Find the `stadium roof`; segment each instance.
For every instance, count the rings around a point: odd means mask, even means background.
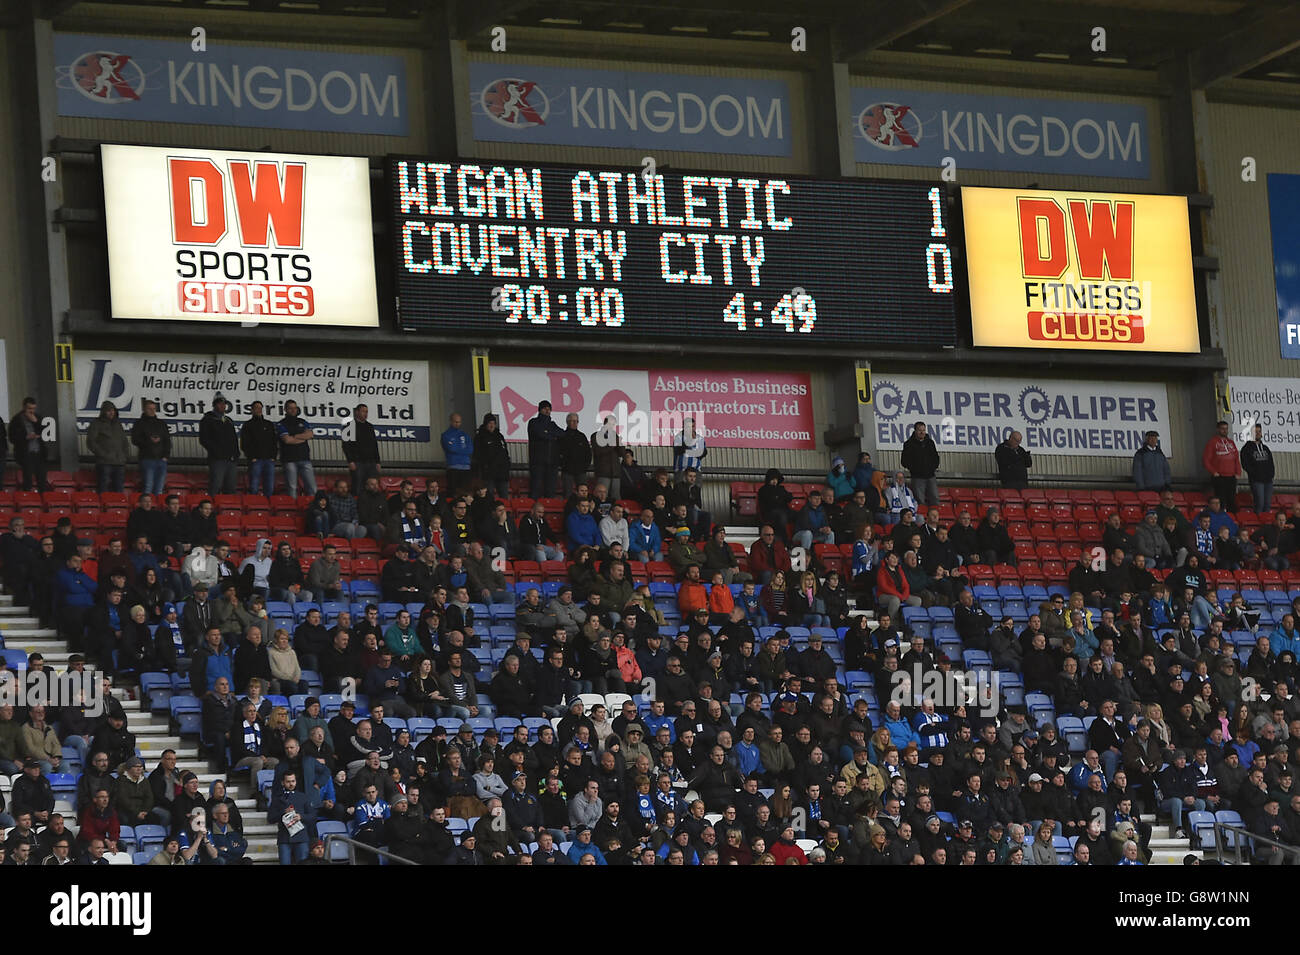
[[[867,0],[655,0],[646,3],[635,0],[134,0],[133,6],[170,8],[414,18],[452,4],[459,36],[471,37],[499,24],[563,29],[787,42],[793,26],[830,31],[837,45],[837,59],[851,61],[877,50],[1008,60],[1151,70],[1186,54],[1194,89],[1236,77],[1300,83],[1300,3],[1295,0]],[[37,0],[44,15],[53,17],[74,9],[121,5],[103,0]],[[1105,50],[1094,50],[1094,27],[1106,29]]]

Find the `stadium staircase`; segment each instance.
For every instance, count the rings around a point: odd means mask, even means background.
[[[206,795],[213,780],[227,778],[225,773],[216,772],[207,760],[200,756],[196,739],[179,737],[170,727],[168,714],[151,714],[147,699],[142,702],[136,687],[115,687],[113,693],[127,714],[127,728],[136,735],[138,753],[146,764],[146,773],[152,771],[164,750],[176,750],[178,770],[192,772],[199,778],[201,791]],[[42,629],[27,608],[15,606],[10,595],[0,595],[0,633],[6,650],[20,650],[26,654],[40,652],[46,663],[60,673],[65,670],[71,651],[53,629]],[[275,837],[276,826],[266,823],[265,813],[258,810],[253,787],[242,772],[234,781],[227,781],[228,795],[235,800],[244,822],[244,835],[248,842],[247,857],[258,863],[272,863],[278,860]],[[73,801],[64,795],[56,801],[56,810],[64,815],[71,829],[76,830]],[[9,791],[9,779],[0,774],[0,786]]]

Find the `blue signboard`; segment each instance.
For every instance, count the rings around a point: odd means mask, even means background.
[[[792,117],[788,85],[783,81],[696,75],[546,67],[495,61],[470,65],[472,131],[476,140],[533,144],[670,150],[772,156],[791,156]]]
[[[1278,314],[1281,356],[1288,359],[1300,359],[1300,175],[1270,173],[1267,178],[1275,286]]]
[[[950,156],[958,168],[1108,177],[1146,180],[1150,175],[1148,116],[1143,106],[1100,102],[1072,101],[856,87],[852,94],[852,130],[856,162],[938,167]]]
[[[410,130],[404,60],[399,56],[349,54],[264,47],[231,46],[209,39],[204,52],[192,51],[191,42],[59,33],[54,39],[58,112],[63,116],[403,136]]]

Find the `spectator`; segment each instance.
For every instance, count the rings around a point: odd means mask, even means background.
[[[852,476],[848,473],[845,461],[842,456],[835,456],[831,463],[831,468],[827,476],[826,482],[832,493],[834,503],[840,503],[852,497],[855,491],[855,487]]]
[[[788,540],[792,494],[783,486],[784,478],[780,471],[774,468],[768,470],[765,475],[764,485],[757,492],[757,503],[760,520],[770,525],[776,536],[784,547]]]
[[[1022,434],[1014,429],[1008,436],[994,451],[1001,485],[1006,488],[1024,489],[1028,487],[1028,472],[1032,465],[1031,453],[1022,446]]]
[[[296,499],[299,492],[299,482],[308,496],[315,497],[317,489],[309,443],[315,434],[306,421],[301,417],[298,403],[291,399],[284,403],[285,416],[277,426],[277,434],[280,444],[280,454],[289,496]]]
[[[209,472],[209,495],[236,493],[237,479],[237,465],[239,454],[239,441],[234,424],[228,414],[231,405],[219,392],[213,399],[211,408],[200,421],[199,442],[207,453]]]
[[[169,426],[157,417],[157,403],[146,398],[142,403],[142,414],[132,427],[131,439],[137,448],[140,467],[142,485],[141,489],[143,494],[162,494],[166,481],[168,459],[171,452],[171,440]]]
[[[610,499],[619,499],[622,484],[622,464],[626,453],[630,453],[619,444],[619,437],[616,426],[616,419],[612,416],[607,416],[602,423],[602,428],[590,436],[590,445],[592,453],[593,474],[597,484],[608,488]]]
[[[938,485],[935,477],[939,464],[939,456],[933,438],[929,436],[925,422],[916,422],[912,434],[904,444],[902,451],[901,464],[909,473],[912,487],[916,495],[916,500],[923,505],[939,505]]]
[[[352,478],[352,486],[359,489],[364,488],[369,478],[379,478],[381,469],[381,460],[377,437],[374,426],[368,420],[369,408],[364,404],[359,404],[354,407],[352,417],[352,438],[342,442],[342,447]],[[345,423],[345,435],[348,428]]]
[[[108,491],[123,492],[125,463],[129,454],[130,444],[115,404],[110,401],[103,401],[98,418],[90,424],[87,434],[87,448],[95,460],[98,490],[101,494]]]
[[[646,507],[641,513],[640,520],[629,527],[629,555],[631,559],[647,562],[658,560],[662,546],[662,534],[652,509]]]
[[[790,569],[790,558],[784,543],[777,539],[774,527],[765,523],[760,529],[759,537],[751,547],[749,555],[749,569],[760,584],[768,584],[775,574],[782,573]]]
[[[586,476],[592,461],[592,447],[587,437],[579,428],[579,416],[575,413],[571,413],[566,416],[566,428],[557,438],[556,449],[562,482],[562,493],[566,498],[573,494],[577,486],[586,482]]]
[[[22,490],[44,492],[50,490],[46,477],[46,458],[48,442],[43,438],[43,426],[39,416],[36,399],[32,397],[25,397],[18,413],[14,415],[9,424],[8,438],[13,450],[15,462],[20,466],[22,474]]]
[[[346,539],[363,538],[367,533],[366,528],[360,523],[356,498],[351,494],[349,483],[346,479],[340,479],[335,482],[333,492],[328,499],[329,522],[331,526],[330,535]]]
[[[337,555],[336,545],[325,543],[321,556],[312,561],[307,577],[307,582],[311,594],[321,600],[339,600],[343,594],[341,586],[341,565]]]
[[[440,444],[446,460],[448,494],[454,496],[468,486],[471,476],[471,467],[474,449],[473,440],[462,428],[462,416],[453,412],[449,417],[449,427],[440,435]]]
[[[806,503],[796,516],[794,540],[795,544],[807,550],[812,550],[814,543],[833,545],[835,541],[834,534],[830,527],[828,516],[822,504],[821,491],[813,490],[808,495]]]
[[[884,496],[884,505],[889,511],[889,523],[897,523],[903,510],[909,510],[915,513],[917,506],[917,498],[907,485],[903,471],[897,471],[893,483],[886,488]]]
[[[1272,451],[1263,441],[1262,426],[1257,423],[1254,427],[1252,440],[1244,444],[1241,450],[1240,457],[1251,487],[1255,513],[1261,516],[1271,511],[1272,494],[1275,469]]]
[[[270,497],[275,491],[275,463],[279,445],[276,426],[264,417],[264,407],[262,401],[254,401],[250,406],[250,418],[241,427],[239,438],[240,447],[248,463],[249,489],[251,494]]]
[[[1216,425],[1216,433],[1206,444],[1203,451],[1202,464],[1209,473],[1213,492],[1231,514],[1236,512],[1236,480],[1241,471],[1240,456],[1236,445],[1229,433],[1229,424],[1225,421],[1219,421]]]
[[[1160,446],[1158,431],[1147,431],[1143,445],[1135,452],[1132,464],[1132,477],[1137,491],[1167,491],[1171,482],[1171,470],[1168,460]]]
[[[571,551],[582,547],[601,547],[601,537],[596,520],[591,513],[591,502],[587,500],[580,500],[576,509],[568,514],[565,520],[566,542]]]
[[[698,432],[695,419],[691,417],[684,417],[682,430],[676,437],[674,447],[674,472],[679,481],[689,467],[699,471],[703,460],[707,455],[706,443],[703,435]]]
[[[557,443],[564,432],[551,418],[551,402],[543,401],[538,404],[538,414],[528,422],[527,429],[529,453],[530,495],[534,499],[554,497],[556,492],[556,471],[558,464]]]
[[[498,417],[490,412],[485,415],[472,441],[473,448],[471,462],[473,474],[489,489],[489,494],[502,499],[508,498],[511,461],[505,437],[500,430]]]

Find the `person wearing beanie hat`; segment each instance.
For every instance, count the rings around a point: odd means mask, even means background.
[[[848,471],[843,457],[837,455],[832,459],[830,470],[827,475],[826,482],[832,494],[834,501],[838,503],[851,498],[856,490],[852,476]]]
[[[209,494],[235,494],[237,487],[237,463],[239,455],[239,442],[234,424],[228,415],[230,404],[219,392],[213,399],[211,409],[204,416],[200,423],[199,436],[200,444],[207,453],[209,472]]]

